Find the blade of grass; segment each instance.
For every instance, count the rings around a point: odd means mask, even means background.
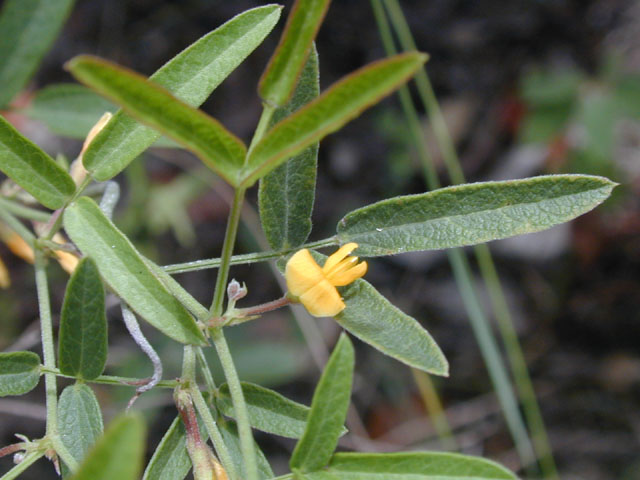
[[[479,265],[482,278],[487,287],[495,316],[521,401],[524,413],[538,457],[542,473],[545,478],[554,479],[559,478],[547,432],[522,350],[514,327],[512,318],[490,250],[486,244],[474,246],[474,252]],[[465,178],[455,148],[434,92],[425,67],[418,71],[415,77],[419,95],[430,120],[449,175],[454,184],[465,183]],[[415,42],[398,0],[384,0],[387,10],[403,50],[416,50]]]
[[[499,349],[490,328],[488,318],[483,310],[473,283],[471,269],[461,249],[449,249],[447,253],[465,307],[495,390],[501,405],[511,434],[521,461],[525,466],[535,462],[535,455],[525,425],[518,408],[518,403],[512,390],[510,380],[500,355]],[[431,158],[426,147],[426,141],[423,135],[417,112],[406,86],[398,90],[403,109],[416,143],[428,186],[432,190],[441,187]],[[379,0],[371,0],[387,55],[392,55],[395,50],[391,33]]]

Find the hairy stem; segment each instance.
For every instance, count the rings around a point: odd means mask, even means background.
[[[223,466],[231,479],[240,479],[236,471],[235,466],[220,432],[217,425],[205,400],[198,388],[191,388],[189,392],[196,408],[200,416],[203,421],[208,434],[211,439],[217,454]]]
[[[314,249],[327,247],[336,245],[337,241],[335,237],[330,238],[308,243],[297,248],[280,251],[270,251],[245,254],[232,256],[230,260],[230,265],[257,263],[279,258],[283,256],[303,248]],[[221,265],[221,258],[215,258],[213,259],[206,259],[164,266],[162,268],[166,273],[173,274],[183,273],[201,270],[217,268]]]
[[[12,480],[17,478],[21,474],[25,471],[34,463],[44,455],[44,452],[35,451],[28,454],[23,458],[21,462],[16,465],[10,470],[0,478],[0,480]]]

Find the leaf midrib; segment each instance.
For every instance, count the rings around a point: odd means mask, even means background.
[[[606,186],[602,186],[593,189],[589,189],[578,193],[557,196],[546,198],[539,202],[531,202],[515,203],[490,209],[478,210],[472,212],[431,218],[427,220],[410,222],[388,226],[385,224],[377,228],[383,228],[384,232],[396,230],[414,226],[425,225],[430,223],[441,222],[448,218],[452,220],[463,217],[469,217],[485,213],[498,212],[516,207],[524,207],[532,205],[539,205],[547,202],[560,200],[564,198],[580,196],[589,193],[610,187]],[[345,234],[349,236],[366,235],[373,233],[382,233],[374,229],[356,232],[349,232],[346,226],[340,234]],[[361,221],[371,222],[371,219],[366,219]],[[400,214],[400,212],[396,212],[394,217]]]

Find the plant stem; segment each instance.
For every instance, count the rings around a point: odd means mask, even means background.
[[[279,258],[290,253],[304,248],[315,249],[337,245],[337,241],[335,237],[330,238],[308,243],[294,249],[289,249],[277,252],[273,251],[259,252],[232,256],[230,260],[231,265],[256,263]],[[168,265],[161,267],[166,273],[173,274],[183,273],[214,268],[219,268],[221,261],[220,257],[212,259],[206,259],[176,264]]]
[[[194,347],[191,345],[185,345],[183,351],[183,360],[181,378],[181,384],[185,384],[189,389],[191,386],[196,384],[196,356]]]
[[[19,217],[40,222],[47,222],[51,215],[51,213],[28,207],[4,198],[0,196],[0,206],[9,212]]]
[[[220,265],[216,282],[213,299],[210,309],[210,314],[215,317],[219,317],[222,313],[223,309],[224,295],[225,295],[231,259],[238,228],[242,203],[244,199],[245,189],[236,189],[230,211],[220,261]]]
[[[34,452],[27,454],[20,463],[16,465],[12,468],[0,478],[0,480],[12,480],[18,478],[18,476],[28,469],[30,466],[43,456],[44,456],[44,452],[34,451]]]
[[[245,465],[245,471],[247,475],[247,480],[257,480],[257,469],[256,454],[246,404],[240,382],[228,345],[221,329],[216,329],[212,331],[212,336],[229,388],[236,417],[241,447]]]
[[[241,322],[243,317],[258,315],[271,311],[272,311],[292,303],[290,298],[286,295],[275,300],[258,305],[246,308],[241,308],[235,309],[234,313],[236,314],[238,318]],[[236,323],[232,321],[230,324],[232,325]]]
[[[43,353],[43,364],[45,368],[55,369],[55,352],[48,282],[46,272],[46,259],[42,250],[35,248],[35,272],[41,330],[41,338]],[[72,471],[76,470],[78,466],[77,462],[62,443],[58,432],[57,403],[57,382],[56,375],[52,373],[45,373],[46,414],[46,435],[51,441],[57,453]]]
[[[41,337],[43,353],[43,364],[45,368],[51,369],[55,368],[55,357],[52,322],[47,277],[45,268],[46,260],[42,251],[36,248],[35,255],[35,268],[36,282],[41,328]],[[57,391],[56,378],[55,374],[49,373],[45,373],[46,407],[47,414],[46,427],[46,434],[50,436],[57,436],[58,432],[57,423]]]
[[[197,346],[196,350],[196,354],[198,362],[200,365],[207,387],[208,393],[213,396],[217,391],[214,379],[207,361],[202,348]]]
[[[263,111],[261,117],[257,126],[246,156],[245,159],[245,163],[254,147],[262,138],[267,131],[272,117],[275,111],[275,107],[269,105],[265,103],[263,105]]]
[[[147,379],[106,375],[102,375],[92,380],[85,380],[85,382],[90,383],[102,384],[120,386],[129,387],[138,385],[147,381]],[[63,374],[56,368],[41,367],[41,371],[44,373],[50,373],[63,378],[76,379],[76,377]],[[164,380],[157,383],[154,387],[170,388],[174,388],[179,385],[179,382],[172,380]]]
[[[247,408],[236,369],[225,338],[221,329],[211,329],[211,335],[213,340],[229,386],[237,421],[241,447],[247,480],[258,480],[257,465],[255,448],[248,417]],[[245,189],[235,189],[234,197],[229,214],[218,274],[216,282],[212,304],[209,311],[212,317],[216,318],[222,315],[224,298],[230,267],[230,263],[239,223],[242,204],[245,193]]]
[[[198,388],[191,388],[189,391],[196,408],[212,441],[219,458],[222,464],[229,476],[232,480],[240,480],[235,468],[235,465],[230,455],[216,422],[211,413],[210,409]]]

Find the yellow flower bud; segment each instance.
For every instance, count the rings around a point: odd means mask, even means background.
[[[303,249],[294,254],[286,264],[285,276],[290,295],[294,301],[301,302],[311,315],[318,317],[335,316],[344,309],[345,305],[336,287],[348,285],[365,274],[367,270],[367,262],[358,263],[358,257],[348,255],[357,248],[357,243],[347,243],[328,258],[322,268],[317,264],[307,249]]]

